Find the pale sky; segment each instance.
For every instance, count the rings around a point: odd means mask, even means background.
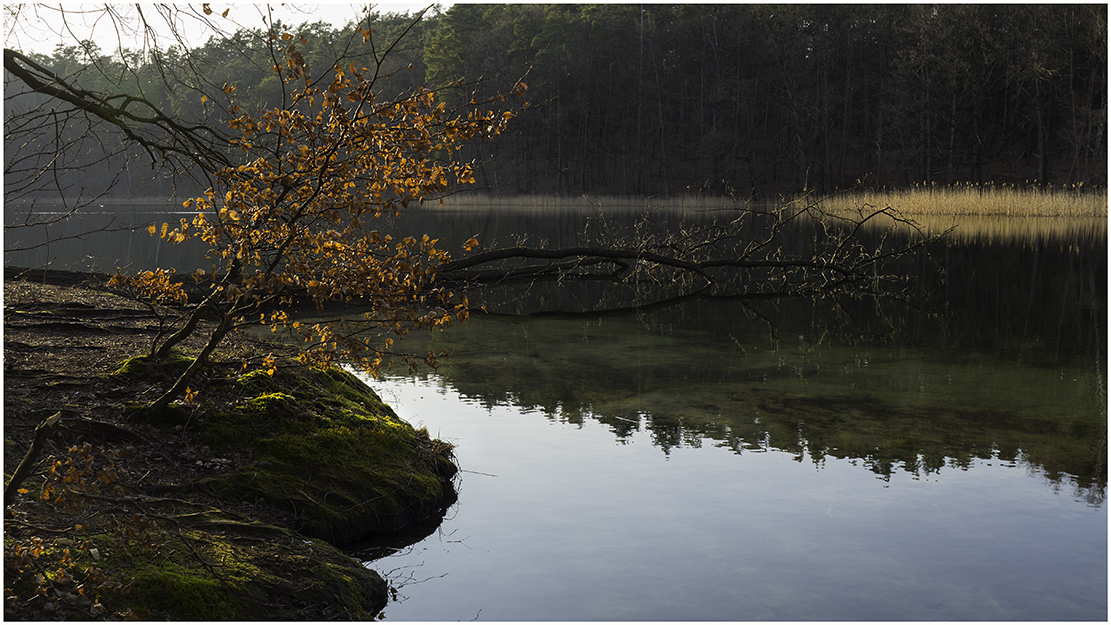
[[[136,25],[138,21],[134,5],[115,5],[120,12],[118,22],[114,23],[103,11],[104,5],[70,3],[49,5],[20,5],[17,19],[12,18],[17,5],[4,4],[4,45],[28,52],[51,53],[57,44],[73,45],[81,39],[93,39],[104,54],[111,54],[116,50],[122,37],[124,47],[137,51],[145,46],[141,37],[125,35],[127,25]],[[335,26],[341,26],[360,16],[365,4],[326,2],[322,3],[278,3],[271,5],[273,18],[291,26],[306,22],[324,21]],[[232,32],[240,27],[262,27],[267,5],[235,2],[213,2],[208,4],[213,12],[208,18]],[[177,26],[190,40],[202,46],[212,33],[202,26],[202,7],[200,3],[174,5],[180,10],[174,15]],[[393,0],[373,4],[375,10],[381,13],[417,12],[432,4],[439,4],[444,11],[454,3],[429,0]],[[159,48],[174,44],[168,24],[156,11],[155,4],[141,3],[148,24],[155,25]],[[124,29],[117,31],[117,23],[125,25]],[[229,10],[226,18],[220,17],[225,10]]]

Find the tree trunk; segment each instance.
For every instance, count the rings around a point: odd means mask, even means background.
[[[1037,180],[1038,184],[1043,185],[1047,184],[1047,170],[1046,137],[1045,118],[1041,101],[1041,95],[1040,80],[1035,79],[1035,104],[1037,127],[1037,135],[1038,169]]]
[[[209,338],[208,342],[199,354],[192,361],[186,371],[182,373],[172,387],[160,397],[145,408],[143,412],[150,414],[164,409],[175,399],[181,396],[186,390],[200,368],[206,364],[212,352],[233,327],[236,316],[231,312],[224,314],[219,325]]]
[[[180,330],[169,337],[153,354],[157,358],[166,358],[174,346],[190,336],[196,328],[204,314],[211,309],[213,303],[219,295],[223,293],[223,289],[221,288],[213,291],[189,316],[185,324]],[[242,264],[237,258],[233,263],[229,271],[221,281],[220,286],[225,287],[233,281],[237,279],[241,271]]]

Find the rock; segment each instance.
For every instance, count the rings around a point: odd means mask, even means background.
[[[222,413],[212,415],[200,432],[207,446],[222,451],[253,449],[257,459],[227,474],[200,481],[201,489],[218,498],[238,501],[258,499],[303,518],[297,530],[340,546],[373,533],[392,532],[412,524],[441,516],[456,498],[451,479],[456,472],[450,445],[430,439],[426,431],[417,430],[397,417],[370,388],[350,373],[334,369],[325,372],[301,371],[296,381],[273,380],[277,385],[300,389],[297,397],[279,391],[258,394]],[[211,462],[227,462],[222,456]]]

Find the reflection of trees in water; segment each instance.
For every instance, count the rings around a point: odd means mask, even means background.
[[[885,479],[900,471],[923,477],[949,469],[965,470],[981,459],[1022,467],[1096,505],[1102,502],[1106,484],[1105,346],[1098,339],[1104,335],[1106,256],[1102,234],[1078,248],[1054,239],[1020,243],[952,243],[936,255],[940,263],[909,257],[902,268],[913,280],[921,308],[881,298],[839,296],[718,301],[697,298],[685,304],[624,317],[564,315],[557,319],[503,315],[469,323],[436,340],[436,347],[457,354],[440,373],[458,392],[489,404],[512,403],[572,424],[591,418],[607,425],[620,440],[644,430],[663,451],[712,443],[745,454],[773,448],[820,465],[828,458],[850,459]],[[993,397],[966,398],[935,387],[929,403],[911,401],[906,381],[888,384],[882,380],[923,374],[915,368],[959,376],[978,367],[994,368],[999,388],[978,391],[1000,395],[998,404],[990,408]],[[830,370],[827,355],[833,352],[842,366],[850,357],[872,377]],[[1021,404],[1022,394],[1036,391],[1053,394],[1049,411]],[[1077,383],[1055,379],[1062,376],[1081,377]],[[867,362],[880,353],[894,354]]]
[[[708,441],[741,454],[774,450],[791,454],[800,462],[808,461],[821,468],[828,458],[851,460],[887,481],[899,471],[918,477],[940,474],[943,469],[969,470],[978,460],[995,461],[1042,476],[1057,491],[1071,487],[1074,496],[1095,505],[1103,503],[1106,486],[1106,429],[1094,424],[1088,427],[1023,418],[1003,412],[919,409],[910,410],[856,398],[802,397],[788,398],[757,396],[752,412],[759,417],[710,419],[669,414],[643,414],[639,424],[597,412],[591,416],[609,427],[619,439],[627,439],[643,429],[665,453],[676,447],[701,447]]]
[[[764,298],[744,287],[730,291],[745,296],[751,310],[775,320],[767,329],[776,333],[783,325],[809,327],[808,316],[819,315],[823,331],[837,333],[839,340],[858,342],[897,329],[901,339],[917,345],[946,344],[955,352],[975,350],[1023,362],[1054,363],[1078,355],[1106,362],[1105,326],[1107,269],[1106,226],[1089,222],[1087,228],[1010,237],[954,237],[921,253],[907,254],[884,262],[880,268],[889,276],[899,278],[884,295],[899,295],[915,305],[907,308],[882,298],[837,296],[824,298],[822,306],[800,307],[773,292]],[[737,213],[733,210],[676,213],[662,210],[647,215],[639,209],[576,211],[555,208],[534,211],[502,209],[481,212],[423,211],[402,215],[397,232],[434,231],[449,248],[477,234],[485,249],[529,245],[553,249],[586,246],[600,239],[616,245],[641,233],[658,237],[684,224]],[[629,304],[637,295],[630,287],[599,280],[564,279],[484,286],[471,300],[487,305],[490,310],[514,314],[557,313],[572,317],[587,306],[599,312]],[[718,327],[710,313],[697,314],[710,299],[705,291],[682,302],[686,305],[658,308],[642,318],[660,332],[692,326],[711,333]],[[804,220],[779,229],[774,240],[779,257],[813,258],[814,224]],[[891,250],[910,243],[905,234],[878,228],[854,233],[853,239],[866,249],[879,250],[881,238]],[[746,241],[768,235],[767,222],[753,215],[734,233]],[[677,285],[652,284],[655,296],[681,293]],[[715,292],[724,294],[736,285],[726,284]]]
[[[520,235],[512,247],[501,242],[493,248],[451,260],[437,268],[438,281],[469,292],[486,306],[514,314],[618,314],[656,310],[699,299],[761,299],[807,296],[819,293],[862,294],[904,299],[906,281],[898,266],[901,259],[915,256],[938,242],[939,235],[929,235],[891,209],[862,208],[859,213],[828,214],[820,200],[806,197],[777,205],[726,204],[720,207],[695,210],[647,210],[607,213],[598,206],[592,215],[578,219],[580,228],[568,234],[565,219],[532,219],[520,231],[537,234],[535,245]],[[556,244],[545,243],[549,226],[560,235]]]
[[[1106,485],[1106,229],[1098,228],[1067,233],[1038,233],[1020,237],[957,237],[928,248],[928,254],[907,254],[884,264],[887,275],[903,279],[895,297],[839,292],[791,297],[756,293],[730,298],[698,296],[630,312],[605,312],[635,300],[636,291],[601,280],[540,280],[485,288],[471,299],[503,314],[473,320],[434,340],[436,352],[444,348],[456,356],[440,372],[455,389],[488,405],[512,403],[572,424],[591,418],[607,425],[620,440],[644,430],[661,450],[704,444],[704,438],[744,454],[773,448],[819,464],[829,457],[851,459],[885,479],[900,471],[923,476],[988,460],[1024,466],[1061,488],[1073,483],[1080,497],[1100,503]],[[589,214],[508,213],[476,215],[430,213],[437,231],[462,239],[481,230],[485,241],[527,231],[556,249],[583,245],[595,224]],[[810,223],[778,231],[781,256],[804,258],[816,235]],[[675,229],[676,215],[660,214],[658,222],[638,225],[639,213],[606,216],[609,232]],[[916,402],[912,376],[933,375],[930,403]],[[876,249],[873,238],[901,236],[882,230],[855,233],[864,248]],[[750,239],[761,236],[759,220],[750,220],[742,234]],[[941,375],[970,378],[950,388],[938,381]],[[852,371],[830,371],[831,361]],[[978,382],[984,368],[994,377]]]
[[[969,470],[977,460],[1000,461],[1041,475],[1058,490],[1071,484],[1076,496],[1096,505],[1102,502],[1106,485],[1105,425],[1062,422],[1051,418],[1033,419],[1006,412],[896,408],[878,401],[867,402],[858,398],[801,397],[785,398],[778,393],[754,394],[751,410],[743,415],[712,414],[694,409],[683,414],[637,411],[613,415],[604,404],[576,405],[557,388],[552,390],[532,376],[522,377],[508,394],[503,387],[491,388],[486,381],[458,375],[460,368],[449,365],[440,371],[448,383],[465,396],[477,399],[488,405],[508,403],[543,413],[550,419],[573,424],[590,418],[606,425],[619,441],[630,439],[638,432],[649,434],[652,443],[666,454],[675,448],[696,448],[711,444],[742,454],[775,450],[792,454],[799,462],[810,461],[820,468],[828,458],[853,460],[886,481],[899,471],[923,477],[948,469]],[[667,387],[660,392],[699,394],[703,390],[689,387]],[[506,383],[505,375],[497,375],[498,385]],[[594,388],[595,395],[607,392]]]

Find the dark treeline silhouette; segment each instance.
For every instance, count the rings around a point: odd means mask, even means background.
[[[497,142],[473,146],[478,184],[496,193],[659,195],[699,192],[765,197],[808,189],[830,191],[859,184],[905,188],[917,183],[1074,184],[1106,186],[1107,36],[1106,5],[540,5],[455,5],[445,13],[430,12],[387,57],[385,90],[473,83],[479,97],[506,91],[526,72],[529,105]],[[175,119],[219,125],[228,97],[221,86],[236,85],[234,97],[246,110],[281,105],[281,90],[262,28],[213,39],[197,49],[170,48],[153,53],[105,52],[89,42],[27,57],[90,92],[140,94]],[[176,181],[142,164],[143,150],[131,147],[127,159],[100,159],[96,151],[115,149],[102,139],[65,176],[76,189],[111,184],[111,196],[142,196],[196,192],[205,183]],[[374,15],[372,40],[348,37],[356,25],[337,28],[318,22],[292,29],[314,74],[323,76],[339,56],[350,62],[385,52],[372,46],[409,26],[410,15]],[[36,109],[46,98],[21,92],[6,71],[5,112],[8,117]],[[449,104],[464,106],[466,89],[443,92]],[[19,182],[21,167],[6,161],[5,183]],[[54,183],[21,187],[30,195],[54,193]]]
[[[694,189],[762,194],[852,186],[865,176],[870,184],[905,186],[916,182],[1105,183],[1106,150],[1106,6],[1044,5],[843,6],[691,5],[457,5],[440,18],[426,46],[425,60],[433,77],[497,73],[530,61],[533,110],[518,122],[516,140],[498,144],[499,183],[512,179],[513,191],[664,194]]]

